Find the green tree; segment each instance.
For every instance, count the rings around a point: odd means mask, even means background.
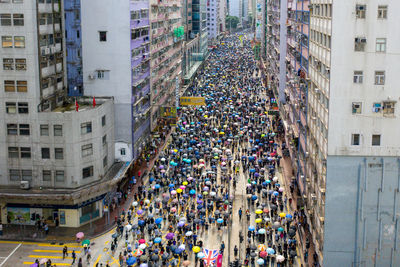
[[[236,29],[238,24],[239,24],[239,18],[235,16],[227,16],[226,19],[226,28],[228,29],[233,28],[231,29]]]

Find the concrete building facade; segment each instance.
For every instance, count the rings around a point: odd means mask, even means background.
[[[219,13],[220,7],[220,0],[207,0],[207,25],[208,39],[213,40],[219,35],[221,26],[220,25],[220,11]]]
[[[2,102],[0,106],[0,147],[1,151],[0,162],[0,219],[2,223],[35,224],[36,219],[43,217],[50,224],[57,224],[61,226],[76,227],[102,216],[102,200],[109,190],[110,178],[120,164],[114,164],[114,107],[112,98],[98,98],[95,106],[91,97],[78,99],[79,109],[72,99],[66,98],[67,86],[66,63],[65,59],[66,39],[63,33],[65,24],[62,1],[39,1],[1,1],[0,6],[1,11],[0,32],[2,42],[0,53],[3,66],[0,70],[0,98]]]

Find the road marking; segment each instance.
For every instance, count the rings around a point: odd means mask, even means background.
[[[35,249],[31,251],[35,252],[50,253],[62,253],[62,250],[45,250]],[[75,253],[82,253],[79,251],[75,251]],[[72,253],[72,251],[68,251],[68,253]]]
[[[67,244],[69,245],[65,244],[63,245],[49,244],[37,243],[34,245],[36,245],[40,247],[64,247],[64,246],[76,248],[81,248],[83,247],[79,245],[75,245]]]
[[[8,241],[0,240],[0,244],[15,244],[30,245],[34,245],[42,247],[62,247],[66,246],[69,247],[82,248],[82,246],[76,244],[71,243],[67,243],[62,245],[58,245],[49,243],[33,242],[24,242],[12,241]]]
[[[23,243],[19,243],[19,245],[15,248],[14,249],[2,262],[0,265],[0,267],[4,265],[7,261],[17,250],[22,244]]]
[[[71,264],[69,263],[52,263],[52,265],[61,266],[71,266]],[[35,263],[33,262],[23,262],[23,264],[27,265],[31,265]]]
[[[108,252],[107,253],[111,258],[113,261],[111,264],[112,266],[115,262],[118,266],[120,266],[119,262]]]
[[[95,262],[94,261],[93,267],[95,267],[97,263],[98,263],[102,256],[103,255],[99,255]]]
[[[61,256],[49,256],[45,255],[47,256],[43,255],[30,255],[27,257],[34,258],[41,258],[56,259],[63,259],[63,257]],[[65,259],[72,259],[72,257],[65,257]]]

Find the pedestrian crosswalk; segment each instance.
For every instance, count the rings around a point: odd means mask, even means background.
[[[72,266],[73,259],[72,256],[73,249],[76,254],[76,262],[78,261],[82,254],[81,250],[81,246],[77,244],[65,244],[65,245],[49,244],[44,243],[42,244],[37,244],[23,260],[23,265],[27,265],[29,266],[35,263],[36,260],[46,262],[44,261],[50,260],[52,265],[59,266]],[[63,257],[63,247],[66,245],[69,250],[67,256]]]

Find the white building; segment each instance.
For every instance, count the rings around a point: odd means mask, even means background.
[[[66,99],[65,59],[64,24],[63,8],[60,1],[14,1],[0,1],[0,32],[1,40],[0,55],[2,63],[0,70],[0,201],[0,221],[5,224],[9,221],[13,223],[34,224],[35,220],[27,219],[42,215],[50,225],[55,223],[67,227],[76,227],[102,216],[102,200],[111,187],[118,180],[111,181],[117,171],[114,167],[121,169],[120,164],[114,164],[114,110],[112,98],[96,98],[97,106],[92,106],[92,97],[79,99],[79,112],[75,111],[74,101]],[[17,215],[22,215],[22,219],[18,220]]]
[[[227,1],[225,0],[220,0],[219,5],[219,15],[220,31],[222,32],[226,31],[226,17],[228,14],[227,5]]]
[[[311,1],[309,78],[311,84],[308,96],[308,151],[306,183],[307,217],[320,262],[325,266],[400,266],[397,248],[399,244],[399,213],[400,141],[397,137],[400,132],[398,76],[400,69],[400,31],[397,13],[400,7],[400,2],[371,0],[367,1],[322,1]]]
[[[242,0],[229,0],[229,16],[235,16],[239,18],[240,19],[241,17],[242,11]],[[228,24],[227,27],[229,27]]]
[[[208,1],[207,2],[207,24],[208,38],[211,39],[215,39],[218,35],[220,32],[220,27],[221,29],[220,22],[220,1],[222,0],[210,0]]]

